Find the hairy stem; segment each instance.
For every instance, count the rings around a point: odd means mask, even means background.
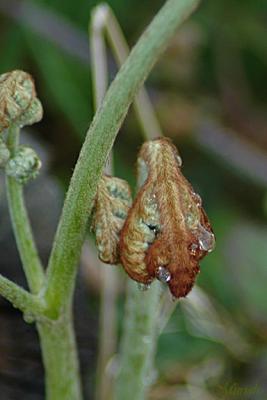
[[[90,55],[91,54],[92,71],[91,72],[92,78],[93,94],[94,108],[95,110],[99,107],[102,102],[107,90],[108,84],[108,71],[106,50],[104,37],[103,32],[105,19],[103,17],[102,9],[103,5],[101,5],[92,10],[91,17],[91,21],[89,27]]]
[[[110,266],[103,263],[99,262],[99,268],[101,276],[100,301],[99,324],[98,356],[97,360],[96,379],[96,385],[95,396],[96,400],[107,400],[111,392],[111,376],[107,372],[107,365],[116,350],[117,335],[116,322],[116,305],[118,281],[117,271]],[[93,95],[95,110],[99,107],[106,93],[108,85],[108,72],[106,48],[104,36],[105,21],[102,10],[105,6],[101,5],[93,10],[91,14],[91,22],[89,28],[89,35],[92,66],[92,73]],[[109,159],[105,168],[105,173],[112,175],[113,173],[112,150],[109,155]]]
[[[97,6],[93,11],[91,19],[90,32],[92,71],[95,104],[97,108],[100,104],[104,96],[108,80],[106,53],[104,35],[106,33],[108,40],[116,59],[118,66],[122,66],[129,54],[129,48],[119,25],[110,7],[106,4]],[[116,289],[114,280],[116,271],[109,268],[103,264],[102,276],[100,318],[100,331],[97,375],[96,386],[96,399],[101,400],[110,398],[112,394],[110,377],[106,372],[106,367],[115,349],[114,323],[115,317],[115,291]],[[132,288],[129,284],[127,296],[132,305],[129,310],[125,313],[125,322],[124,338],[128,344],[131,337],[131,333],[128,329],[134,329],[136,339],[142,340],[142,336],[150,337],[151,346],[142,349],[142,359],[139,365],[141,372],[149,364],[148,360],[152,360],[151,349],[156,346],[156,335],[150,336],[155,332],[151,332],[151,325],[153,325],[152,316],[157,320],[157,310],[153,310],[149,307],[145,311],[141,303],[142,310],[140,310],[140,302],[134,303],[131,298]],[[146,139],[152,139],[162,134],[160,126],[145,88],[141,88],[134,101],[135,111],[141,128]],[[124,380],[124,385],[131,387],[131,382],[125,380],[134,378],[134,383],[138,383],[139,374],[136,375],[135,359],[129,354],[127,346],[123,346],[122,353],[123,364],[127,366],[128,373],[126,377],[124,368],[122,367],[118,380],[119,384]],[[150,318],[150,324],[143,326],[140,333],[139,324],[135,324],[139,317],[141,311],[146,320]],[[152,300],[155,296],[155,289],[146,295],[146,299],[150,304],[159,305]],[[143,379],[141,376],[141,383]]]
[[[122,398],[133,395],[131,391],[135,386],[141,389],[136,394],[137,398],[143,397],[149,385],[148,381],[143,379],[151,372],[153,364],[153,357],[157,339],[170,317],[177,304],[171,300],[168,292],[162,293],[159,285],[145,295],[145,300],[151,306],[144,308],[142,295],[130,283],[127,287],[127,305],[124,317],[123,344],[120,355],[122,361],[117,379],[116,392],[116,399],[120,394]],[[105,55],[104,36],[105,32],[118,65],[122,66],[129,54],[129,49],[126,40],[115,16],[108,5],[104,4],[95,8],[92,14],[92,22],[91,43],[93,66],[93,74],[96,97],[96,102],[99,106],[99,101],[103,96],[103,89],[107,83],[107,64]],[[110,334],[107,324],[110,319],[110,296],[112,277],[112,271],[105,272],[102,291],[101,314],[100,347],[99,353],[97,389],[96,393],[97,399],[105,399],[110,398],[110,382],[105,372],[106,365],[111,353],[106,348],[105,344],[109,343]],[[160,126],[145,88],[141,88],[135,99],[134,103],[136,114],[145,138],[149,140],[162,135]],[[142,341],[144,336],[150,345],[144,347]],[[140,323],[140,319],[150,322],[144,325]],[[155,302],[155,298],[161,298],[160,302]],[[136,349],[137,342],[137,353],[128,349]],[[141,300],[135,302],[136,297]],[[108,297],[108,304],[104,302]]]
[[[24,312],[26,317],[31,321],[35,319],[38,321],[37,326],[41,344],[46,376],[46,395],[47,400],[81,400],[82,398],[78,366],[78,360],[72,322],[72,312],[70,306],[62,310],[59,320],[53,321],[49,320],[47,313],[47,305],[44,298],[33,295],[4,278],[0,276],[0,293],[4,295],[14,306],[19,308]],[[40,293],[44,285],[45,277],[35,244],[23,198],[23,186],[16,182],[14,178],[7,177],[7,186],[8,200],[14,233],[28,283],[30,288],[33,293]],[[19,128],[15,126],[10,128],[8,135],[8,146],[13,156],[19,144]]]
[[[45,311],[45,306],[38,297],[30,293],[11,281],[0,274],[0,294],[6,299],[11,302],[14,307],[19,309],[26,314],[30,314],[34,316],[41,316]]]
[[[160,299],[161,291],[160,284],[156,281],[148,291],[141,292],[134,281],[128,281],[127,296],[124,324],[119,371],[115,387],[114,400],[122,400],[126,399],[137,400],[145,400],[147,392],[153,380],[153,361],[156,345],[158,316],[157,309]]]
[[[110,269],[114,266],[100,265],[102,269],[101,272],[102,282],[101,282],[99,326],[98,355],[96,381],[95,400],[108,400],[112,392],[112,374],[107,367],[112,358],[116,352],[117,338],[117,314],[116,303],[118,295],[118,271]]]
[[[82,400],[82,395],[79,371],[78,359],[71,310],[68,308],[61,316],[59,320],[43,322],[36,324],[41,342],[41,346],[45,371],[46,396],[46,400]]]
[[[61,309],[69,300],[73,292],[77,266],[86,229],[87,220],[92,208],[97,188],[97,184],[118,131],[124,119],[130,105],[148,74],[180,24],[192,11],[198,5],[198,0],[168,0],[142,36],[112,83],[102,104],[98,109],[88,132],[72,177],[57,232],[49,264],[45,297],[52,314],[59,315]]]
[[[12,177],[7,176],[6,179],[7,195],[8,203],[12,224],[14,234],[24,270],[27,280],[31,292],[37,294],[40,290],[44,282],[44,272],[38,254],[34,240],[26,208],[24,203],[23,192],[23,187]],[[13,156],[19,144],[19,134],[20,130],[17,126],[13,126],[9,129],[7,143],[11,152]]]

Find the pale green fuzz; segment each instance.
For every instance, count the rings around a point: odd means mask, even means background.
[[[132,201],[127,190],[124,190],[122,186],[118,187],[116,183],[111,180],[107,184],[107,188],[109,192],[109,193],[112,197],[119,198],[126,201],[128,205],[129,204],[130,205]]]
[[[127,214],[122,210],[115,210],[113,213],[114,216],[120,219],[121,219],[125,220],[127,216]]]
[[[13,114],[11,111],[10,114],[11,118],[14,117],[16,117],[17,112],[17,108],[19,110],[23,109],[24,111],[28,107],[31,101],[32,96],[32,92],[29,93],[28,91],[22,93],[24,94],[22,96],[21,90],[16,90],[13,95],[13,99],[15,103],[13,105],[15,108]]]
[[[15,124],[21,127],[26,125],[30,125],[41,120],[43,114],[43,110],[40,102],[36,97],[34,83],[30,75],[23,71],[16,70],[11,72],[0,75],[0,132],[8,128],[11,124]]]
[[[148,248],[149,245],[153,243],[155,239],[157,234],[160,230],[160,221],[158,209],[157,204],[154,197],[153,196],[145,199],[144,200],[144,213],[142,218],[140,219],[139,223],[140,229],[143,233],[143,237],[144,247]]]
[[[22,127],[26,125],[31,125],[38,122],[42,119],[43,113],[43,108],[41,103],[38,98],[35,98],[32,102],[29,108],[22,114],[20,118],[17,119],[16,124],[21,127]]]
[[[38,156],[34,150],[28,147],[20,146],[14,157],[9,160],[6,166],[6,174],[16,179],[19,183],[24,184],[31,179],[33,179],[37,176],[39,171],[41,167],[41,162]]]
[[[149,226],[159,227],[159,220],[160,220],[157,203],[155,198],[151,197],[146,200],[144,206],[144,214],[145,216],[144,223]]]
[[[201,225],[199,217],[199,208],[202,202],[200,197],[197,193],[192,193],[195,200],[193,203],[191,200],[188,192],[185,192],[184,195],[185,211],[185,215],[184,219],[187,226],[192,232],[198,241],[198,245],[200,250],[210,252],[214,249],[215,245],[215,239],[214,234]],[[193,245],[193,251],[195,250],[194,247],[196,245]]]
[[[147,165],[143,159],[139,157],[137,161],[137,175],[138,179],[137,186],[139,187],[143,186],[146,181],[148,177],[148,169]]]
[[[8,119],[10,124],[13,119],[15,119],[20,111],[20,108],[17,103],[7,101],[6,106],[6,111],[5,109],[6,115],[6,116]]]
[[[117,264],[119,259],[118,246],[120,230],[121,231],[128,213],[128,211],[132,203],[130,188],[126,181],[115,177],[104,175],[101,180],[98,189],[98,193],[96,199],[94,212],[93,225],[96,235],[96,242],[100,258],[103,262],[111,264]]]
[[[197,213],[190,210],[190,211],[187,212],[185,216],[185,222],[189,229],[195,229],[197,226],[199,222],[199,218]]]
[[[199,224],[199,206],[193,202],[191,198],[189,193],[186,191],[184,191],[183,196],[183,201],[185,208],[185,222],[188,228],[191,229],[196,229]]]
[[[141,219],[140,224],[141,231],[143,232],[144,237],[144,241],[143,243],[145,248],[147,248],[147,245],[153,243],[154,240],[156,235],[155,236],[155,232],[149,228],[147,224],[143,221]]]
[[[10,152],[3,139],[1,137],[0,140],[0,168],[6,167],[5,166],[8,161],[10,157]]]
[[[24,80],[22,85],[25,90],[26,93],[30,96],[32,96],[32,94],[35,90],[33,80],[29,79],[26,79]]]

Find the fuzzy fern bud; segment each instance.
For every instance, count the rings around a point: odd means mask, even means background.
[[[96,242],[99,254],[99,258],[105,263],[114,264],[118,263],[119,259],[118,247],[119,235],[125,221],[127,214],[132,203],[131,192],[130,188],[127,182],[119,178],[103,175],[100,180],[94,208],[93,219],[93,229],[96,235]]]
[[[42,105],[36,96],[36,92],[34,82],[32,78],[27,72],[16,70],[0,75],[0,133],[6,129],[12,124],[20,126],[30,125],[41,120],[43,113]]]
[[[137,196],[128,214],[120,235],[119,247],[121,263],[130,277],[140,283],[147,285],[155,278],[168,285],[173,296],[177,298],[186,296],[193,286],[197,275],[200,271],[199,262],[206,254],[213,250],[215,243],[215,238],[209,220],[202,206],[201,198],[194,191],[192,187],[181,172],[182,161],[174,145],[167,138],[161,138],[144,143],[140,151],[138,159],[138,169],[139,181],[141,186]]]
[[[0,138],[0,168],[6,167],[5,166],[8,161],[10,157],[10,152],[7,146],[2,138]]]
[[[19,183],[24,184],[28,182],[29,180],[33,179],[37,176],[39,171],[41,167],[41,162],[38,156],[34,150],[29,147],[24,146],[20,146],[17,151],[15,155],[11,158],[6,165],[6,174],[16,179]]]

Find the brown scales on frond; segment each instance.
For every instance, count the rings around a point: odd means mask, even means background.
[[[164,278],[174,296],[178,298],[186,296],[193,286],[196,276],[199,271],[199,261],[207,252],[211,251],[214,245],[214,236],[206,215],[201,205],[201,198],[193,192],[192,187],[182,174],[180,169],[181,160],[174,145],[167,139],[163,138],[144,143],[139,154],[138,162],[139,168],[138,174],[142,176],[141,188],[127,218],[121,234],[120,245],[120,251],[121,261],[126,271],[134,280],[144,283],[150,283],[155,277],[162,280],[160,272],[164,271]]]

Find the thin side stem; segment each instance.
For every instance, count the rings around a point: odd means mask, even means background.
[[[45,306],[42,302],[37,296],[30,293],[11,281],[0,274],[0,294],[6,299],[11,302],[13,306],[21,311],[26,314],[34,316],[42,316],[45,311]]]
[[[92,208],[97,188],[97,184],[103,170],[106,160],[111,149],[117,133],[134,98],[153,66],[167,45],[177,28],[198,4],[198,0],[168,0],[154,19],[142,36],[112,83],[102,104],[96,113],[88,132],[72,177],[57,232],[48,267],[47,284],[45,292],[45,298],[52,314],[59,315],[60,311],[72,296],[80,253],[86,230],[87,220]]]
[[[120,67],[127,58],[129,54],[129,49],[126,41],[118,23],[110,7],[106,4],[102,4],[93,9],[92,14],[90,28],[90,42],[92,66],[92,74],[94,93],[95,108],[99,107],[106,91],[108,82],[107,54],[106,54],[104,34],[106,34],[118,65]],[[106,369],[108,363],[115,352],[116,346],[116,313],[117,271],[101,264],[101,274],[102,278],[101,291],[99,333],[99,338],[96,386],[96,400],[106,400],[111,398],[113,392],[111,378],[108,374]],[[151,139],[161,134],[161,130],[152,106],[144,88],[143,87],[135,98],[134,103],[137,117],[144,135],[147,139]],[[127,313],[125,316],[126,321],[134,319],[138,316],[139,311],[139,302],[131,307],[131,314]],[[143,363],[147,364],[147,359],[151,357],[150,348],[146,348],[147,351],[143,353]],[[129,360],[126,353],[123,358],[128,367],[128,371],[130,371],[132,358]],[[110,162],[106,169],[106,173],[112,173],[112,166]],[[138,338],[140,333],[135,325],[135,334]],[[146,297],[154,296],[154,290]],[[124,337],[128,337],[129,332],[126,330]],[[133,376],[136,371],[134,370],[128,377]],[[145,312],[142,304],[142,311],[144,316]],[[129,327],[131,324],[125,324]]]
[[[9,210],[10,212],[13,230],[24,270],[31,293],[37,294],[41,289],[44,282],[44,272],[39,257],[33,236],[26,208],[24,203],[23,188],[13,177],[6,176],[6,181],[7,195]],[[11,152],[11,155],[13,155],[19,143],[19,134],[20,130],[17,126],[13,126],[9,129],[7,143]]]
[[[92,76],[93,94],[94,108],[95,110],[99,107],[102,102],[107,90],[108,84],[108,70],[105,43],[103,35],[103,30],[104,26],[105,18],[103,18],[102,7],[104,6],[100,6],[92,10],[91,17],[91,22],[89,26],[89,35],[90,47],[92,70],[91,72]]]
[[[126,295],[126,305],[124,315],[124,326],[121,346],[120,350],[119,369],[115,384],[114,396],[113,400],[122,400],[126,398],[131,398],[131,400],[146,400],[149,388],[153,382],[154,368],[154,359],[158,338],[162,332],[177,305],[177,301],[175,302],[171,300],[170,295],[158,282],[153,283],[152,287],[145,292],[141,292],[138,288],[136,283],[130,282],[128,285]]]
[[[97,7],[98,12],[102,17],[102,22],[105,26],[108,41],[111,47],[118,66],[122,66],[128,57],[130,52],[129,47],[119,24],[111,8],[106,4]],[[143,133],[146,139],[151,139],[162,136],[161,128],[145,88],[143,86],[139,91],[134,100],[134,106],[137,118]]]
[[[47,313],[47,306],[44,298],[33,295],[4,278],[0,276],[0,291],[15,307],[19,307],[24,312],[25,320],[31,321],[38,320],[37,327],[40,339],[45,369],[46,389],[46,400],[82,400],[81,386],[79,375],[78,360],[73,327],[72,322],[72,312],[70,307],[66,307],[65,310],[61,310],[61,317],[56,321],[49,320]],[[7,188],[8,200],[14,233],[28,283],[31,290],[35,294],[40,293],[44,283],[45,277],[35,244],[23,198],[23,191],[22,186],[11,177],[7,177]],[[19,128],[14,126],[9,129],[7,142],[12,155],[14,154],[19,144]]]
[[[115,389],[114,400],[123,400],[127,399],[136,400],[145,400],[147,392],[153,381],[153,361],[156,345],[157,333],[158,315],[156,311],[160,300],[161,292],[160,284],[155,281],[149,290],[142,292],[139,290],[136,283],[129,280],[128,285],[125,315],[124,334],[122,339],[121,354],[118,377],[116,382]]]
[[[100,305],[99,324],[98,357],[97,362],[95,400],[107,400],[111,392],[111,378],[107,373],[107,365],[116,350],[117,337],[116,316],[116,307],[118,280],[117,271],[111,266],[99,262],[99,267],[101,275]],[[103,18],[102,5],[92,11],[91,18],[91,23],[89,29],[89,35],[92,65],[92,72],[93,94],[95,110],[99,107],[106,93],[108,85],[108,72],[106,48],[104,38],[105,18]],[[113,173],[112,150],[109,155],[109,159],[105,168],[106,173],[112,175]]]
[[[104,98],[107,91],[108,85],[108,66],[105,42],[104,37],[104,31],[106,18],[105,17],[105,13],[103,11],[103,5],[101,5],[92,10],[91,17],[91,22],[89,25],[89,35],[90,49],[92,64],[92,82],[93,94],[94,110],[96,111],[100,106]],[[111,150],[105,166],[105,173],[112,174],[113,170],[113,155]]]
[[[142,292],[137,294],[135,287],[128,285],[126,294],[127,300],[127,308],[124,316],[123,345],[120,352],[122,361],[116,383],[116,392],[122,396],[132,396],[131,389],[135,385],[141,390],[136,395],[141,398],[147,390],[149,385],[142,375],[147,376],[151,371],[158,336],[166,325],[177,303],[170,300],[170,296],[167,292],[163,294],[160,286],[154,287],[152,291],[146,293],[145,300],[150,306],[144,308]],[[115,16],[108,5],[104,4],[96,7],[92,13],[91,46],[93,69],[92,71],[96,96],[96,104],[99,105],[99,101],[103,96],[103,82],[107,85],[107,76],[102,75],[107,71],[107,65],[104,41],[104,32],[106,35],[118,65],[122,65],[129,55],[129,50],[126,40]],[[110,331],[108,325],[114,316],[110,315],[110,305],[112,297],[112,279],[115,271],[104,269],[101,298],[100,331],[96,399],[110,399],[110,380],[105,372],[105,368],[110,357]],[[162,134],[157,118],[145,89],[143,87],[136,96],[134,103],[136,114],[145,138],[150,140]],[[129,349],[135,349],[138,342],[138,350],[141,342],[139,362],[136,364],[136,353],[132,353]],[[144,335],[150,346],[142,346],[142,339]],[[139,323],[140,318],[150,322],[144,326]],[[132,293],[142,300],[135,302],[132,297]],[[160,303],[153,300],[158,296]],[[130,388],[130,392],[125,393],[125,389]],[[153,331],[150,326],[155,327]]]
[[[118,295],[118,270],[111,270],[116,267],[103,264],[99,266],[102,268],[101,273],[102,280],[101,284],[100,303],[99,328],[98,353],[95,398],[97,400],[107,400],[111,397],[113,380],[112,374],[108,371],[107,366],[116,352],[117,342],[117,314],[116,303]]]

